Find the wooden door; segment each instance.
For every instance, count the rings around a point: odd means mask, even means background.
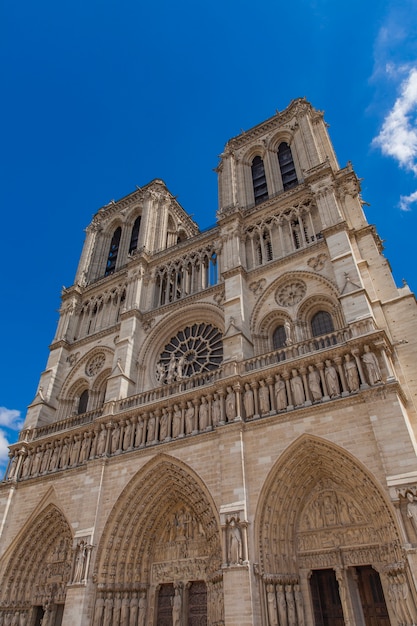
[[[334,570],[330,569],[314,570],[310,581],[315,623],[316,626],[345,626],[337,579]]]
[[[157,614],[157,622],[156,622],[158,626],[172,626],[172,600],[174,596],[174,588],[173,584],[162,584],[160,588],[158,593]]]
[[[207,589],[204,581],[195,581],[190,584],[188,595],[188,626],[207,626]]]
[[[366,626],[390,626],[390,622],[380,579],[379,574],[370,566],[362,566],[356,568],[359,591],[365,620]]]

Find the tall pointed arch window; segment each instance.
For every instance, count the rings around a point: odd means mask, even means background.
[[[78,404],[77,412],[78,414],[82,414],[87,412],[87,409],[89,397],[89,391],[86,389],[81,393]]]
[[[259,204],[268,198],[268,192],[265,171],[263,160],[260,156],[257,156],[253,159],[251,168],[255,202],[255,205]]]
[[[130,254],[135,250],[137,249],[138,243],[140,226],[141,220],[141,216],[138,216],[135,221],[132,230],[130,242],[129,247],[129,254]]]
[[[105,277],[113,273],[114,273],[119,249],[121,236],[121,227],[118,227],[114,232],[112,238],[108,255],[105,272]]]
[[[298,184],[298,181],[294,163],[290,146],[286,142],[282,142],[279,146],[278,151],[278,159],[283,185],[284,190],[290,189]]]
[[[333,332],[334,326],[332,318],[330,314],[326,311],[321,310],[314,315],[311,320],[311,328],[313,337],[317,337],[325,334]]]

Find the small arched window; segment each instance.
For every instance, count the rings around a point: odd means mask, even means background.
[[[278,349],[284,347],[285,347],[287,338],[285,329],[284,325],[280,325],[274,330],[273,337],[273,347],[274,349]]]
[[[81,394],[79,399],[77,412],[78,414],[82,414],[87,412],[87,409],[89,397],[89,393],[87,389],[86,388]]]
[[[283,185],[284,190],[290,189],[298,184],[298,180],[292,155],[291,149],[287,143],[284,142],[279,145],[278,152],[278,159]]]
[[[326,311],[319,311],[312,317],[311,324],[312,336],[317,337],[334,331],[334,326],[332,318],[330,314]]]
[[[141,219],[140,215],[138,216],[135,221],[132,229],[131,238],[129,246],[129,254],[130,254],[135,250],[137,249],[139,234]]]
[[[114,231],[111,242],[107,261],[106,265],[105,276],[112,274],[115,270],[116,264],[119,248],[121,236],[121,227],[119,227]]]
[[[263,160],[260,156],[256,156],[253,160],[251,168],[252,174],[252,179],[254,192],[255,204],[256,205],[262,202],[268,198],[268,192],[265,172]]]

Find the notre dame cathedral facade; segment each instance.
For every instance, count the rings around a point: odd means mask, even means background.
[[[202,232],[159,179],[100,209],[90,224],[73,286],[63,290],[60,317],[47,364],[17,443],[10,447],[10,462],[0,489],[0,625],[25,626],[343,626],[410,626],[417,623],[417,430],[416,399],[417,306],[409,287],[396,288],[375,228],[367,223],[362,208],[359,181],[350,164],[340,169],[321,113],[303,99],[296,99],[285,110],[227,142],[218,164],[219,202],[216,226]]]

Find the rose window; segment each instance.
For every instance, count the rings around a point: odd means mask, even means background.
[[[276,300],[279,305],[286,307],[292,306],[299,303],[305,295],[306,291],[306,284],[300,280],[295,280],[297,281],[288,282],[278,289],[276,293]]]
[[[96,375],[102,368],[104,364],[105,360],[105,354],[99,353],[92,357],[88,362],[85,369],[87,376],[91,377]]]
[[[200,373],[216,369],[221,365],[223,357],[222,333],[214,326],[204,323],[190,325],[177,333],[166,345],[157,364],[157,377],[159,381],[168,383]]]

